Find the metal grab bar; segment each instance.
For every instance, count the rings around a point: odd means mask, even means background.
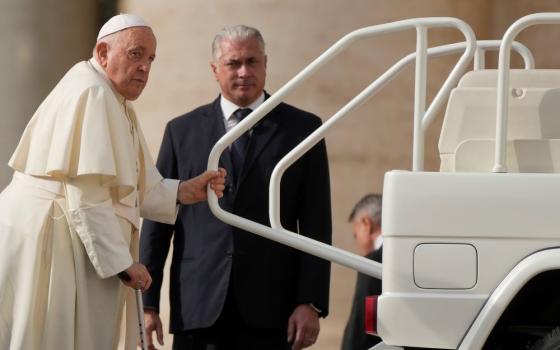
[[[472,29],[463,21],[453,18],[420,18],[406,20],[359,29],[346,35],[299,73],[229,132],[217,141],[210,154],[208,162],[208,169],[217,169],[220,155],[232,142],[256,123],[281,102],[285,96],[304,81],[313,73],[357,39],[411,29],[416,29],[418,33],[417,46],[417,79],[415,91],[415,121],[415,144],[423,143],[423,139],[416,138],[417,134],[422,134],[424,119],[431,120],[430,115],[435,114],[436,110],[443,102],[445,97],[474,54],[476,40]],[[348,267],[379,279],[382,273],[381,264],[360,256],[289,231],[280,227],[279,220],[271,221],[271,227],[259,224],[225,211],[219,206],[218,199],[212,191],[208,188],[208,198],[210,209],[216,217],[228,224],[325,259]],[[426,66],[427,44],[426,31],[427,27],[457,27],[466,38],[466,50],[434,99],[428,111],[424,113],[426,82]],[[322,137],[318,133],[336,121],[334,116],[324,124],[281,160],[273,172],[279,180],[282,172],[282,164],[287,164],[288,160],[299,152],[303,153],[317,143]],[[377,91],[405,66],[394,66],[367,88]],[[363,92],[349,103],[359,105],[365,96]],[[272,195],[271,202],[276,202],[277,195]],[[335,115],[349,112],[343,109]],[[419,152],[415,146],[415,155]]]
[[[280,186],[281,178],[285,170],[307,151],[323,138],[324,133],[343,117],[363,103],[388,83],[409,64],[419,56],[417,52],[408,55],[395,64],[329,119],[283,158],[277,165],[272,173],[269,191],[269,204],[271,227],[281,228],[280,217]],[[458,76],[450,76],[442,87],[433,102],[425,116],[421,118],[415,117],[418,122],[420,129],[415,136],[419,133],[423,135],[424,131],[432,121],[441,103],[447,96],[452,86],[456,84]],[[442,46],[425,50],[425,56],[437,56],[464,51],[466,52],[462,57],[463,61],[459,60],[456,66],[465,67],[474,50],[473,43],[466,42]],[[416,96],[415,101],[419,103],[425,99],[425,73],[421,72],[421,76],[416,80],[420,82],[420,87],[417,86],[416,91],[424,91],[420,97]],[[419,33],[420,41],[417,46],[423,46],[425,26]],[[421,103],[417,108],[415,115],[422,117],[421,112],[424,108]],[[457,75],[462,71],[456,70]],[[418,146],[414,148],[418,153]],[[424,64],[418,64],[421,68]],[[489,42],[486,46],[490,47]]]
[[[499,50],[501,44],[501,40],[478,40],[474,58],[474,70],[480,70],[485,68],[485,61],[484,54],[489,50]],[[521,55],[524,61],[525,69],[535,69],[535,61],[533,56],[530,50],[524,45],[519,42],[515,41],[512,44],[512,48]]]
[[[316,131],[317,135],[311,135],[307,138],[318,141],[314,142],[310,141],[310,145],[303,145],[304,141],[282,159],[275,168],[272,174],[269,190],[269,206],[271,227],[281,228],[280,217],[280,186],[281,178],[285,170],[290,166],[302,155],[312,147],[321,139],[325,132],[346,115],[361,105],[383,87],[391,81],[410,64],[416,60],[417,53],[413,52],[403,58],[395,64],[329,119]],[[455,54],[464,51],[467,46],[467,42],[462,42],[430,48],[427,51],[427,57],[438,57],[451,54]],[[513,47],[522,57],[524,61],[526,69],[534,68],[534,59],[532,54],[528,48],[519,42],[514,42]],[[487,50],[495,50],[499,49],[501,40],[482,40],[476,42],[477,47],[477,51],[483,52]],[[424,132],[431,125],[441,105],[433,109],[434,113],[425,115],[422,125]],[[483,66],[478,68],[483,68],[484,62],[478,62]],[[448,93],[442,96],[447,98]]]
[[[507,125],[509,110],[509,98],[508,100],[510,59],[512,43],[516,36],[524,29],[530,26],[541,24],[560,24],[560,13],[536,13],[521,18],[512,24],[505,33],[500,46],[498,68],[497,101],[495,160],[494,167],[492,171],[498,173],[503,173],[507,172],[506,160],[507,138]]]

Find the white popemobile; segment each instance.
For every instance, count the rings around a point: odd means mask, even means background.
[[[417,51],[403,58],[373,82],[279,162],[272,176],[270,186],[270,228],[221,210],[214,194],[209,191],[210,206],[217,217],[229,224],[351,268],[376,278],[383,278],[383,294],[368,298],[367,328],[384,339],[374,350],[405,349],[513,350],[519,349],[542,350],[560,349],[560,173],[560,70],[534,70],[534,60],[527,48],[513,40],[526,27],[538,24],[560,24],[560,13],[541,13],[523,17],[510,27],[501,41],[476,41],[473,31],[465,22],[454,18],[429,18],[411,19],[359,29],[345,36],[307,67],[216,143],[209,159],[208,169],[217,169],[219,156],[233,141],[257,122],[314,72],[357,39],[411,29],[417,32]],[[283,228],[279,219],[279,185],[283,172],[304,153],[323,138],[325,131],[382,88],[409,64],[415,62],[414,142],[412,171],[390,171],[384,176],[383,225],[384,244],[383,265],[351,253],[298,235]],[[426,109],[426,65],[428,57],[464,52],[430,106]],[[439,142],[441,172],[423,172],[424,133],[446,100],[447,108]],[[454,27],[464,35],[465,42],[431,48],[427,48],[427,28]],[[499,70],[484,69],[484,52],[499,49]],[[512,48],[524,57],[525,69],[510,71],[510,52]],[[474,57],[474,71],[463,74]]]

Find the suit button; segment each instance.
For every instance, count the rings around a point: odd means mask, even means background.
[[[228,184],[227,187],[227,192],[232,193],[236,190],[235,189],[234,185],[230,184]]]
[[[226,257],[228,258],[232,258],[233,254],[233,251],[229,250],[226,252]]]

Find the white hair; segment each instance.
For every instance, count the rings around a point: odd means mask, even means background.
[[[221,44],[224,40],[235,41],[242,41],[247,39],[252,38],[256,39],[262,52],[265,53],[265,43],[263,38],[260,32],[255,28],[244,25],[234,25],[222,29],[216,34],[212,43],[212,56],[215,61],[217,61],[221,55]]]
[[[358,202],[353,209],[349,217],[349,222],[353,221],[355,217],[359,214],[363,212],[367,214],[371,219],[375,223],[381,224],[382,194],[368,194],[361,198]]]

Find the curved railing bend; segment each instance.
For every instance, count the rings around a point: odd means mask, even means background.
[[[498,66],[497,101],[497,106],[495,160],[493,172],[499,173],[503,173],[507,172],[506,159],[507,137],[507,123],[509,111],[509,99],[508,101],[510,59],[511,53],[512,43],[516,36],[524,29],[531,26],[541,24],[560,24],[560,13],[536,13],[521,18],[511,25],[505,33],[500,46]]]
[[[474,70],[480,70],[485,68],[485,56],[486,51],[493,50],[500,50],[501,40],[478,40],[474,58],[474,62],[473,66]],[[524,59],[525,69],[535,69],[535,61],[533,56],[530,50],[524,45],[518,42],[514,41],[512,44],[512,48]]]

